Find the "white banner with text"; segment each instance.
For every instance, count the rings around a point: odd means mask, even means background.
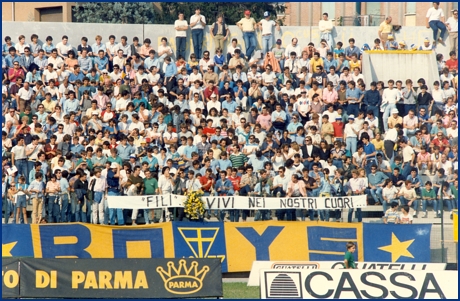
[[[206,209],[230,210],[234,209],[253,210],[292,209],[303,209],[326,210],[359,208],[366,207],[366,195],[361,195],[357,196],[329,197],[288,197],[284,198],[270,197],[221,196],[212,196],[202,197]],[[107,196],[108,208],[132,209],[149,209],[164,208],[183,207],[187,197],[183,195],[165,194],[166,195],[132,196]]]
[[[259,286],[260,272],[262,270],[272,269],[289,270],[319,270],[340,269],[344,269],[344,261],[254,261],[250,273],[247,286]],[[446,263],[402,263],[380,262],[356,262],[357,269],[364,270],[416,270],[439,271],[445,270],[446,266]]]
[[[458,271],[450,271],[404,270],[400,271],[390,270],[361,270],[357,269],[327,270],[316,270],[306,269],[300,270],[273,269],[260,271],[260,299],[458,299]]]

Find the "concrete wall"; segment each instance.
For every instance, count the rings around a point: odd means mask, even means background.
[[[113,33],[117,38],[117,42],[122,35],[127,36],[130,43],[135,35],[142,41],[145,37],[152,39],[152,46],[156,49],[162,37],[167,37],[172,48],[175,49],[175,33],[173,25],[131,25],[109,24],[71,23],[22,22],[2,22],[2,40],[7,35],[11,36],[15,43],[19,34],[24,34],[28,43],[31,35],[35,33],[39,35],[40,40],[44,42],[48,34],[53,37],[55,46],[64,34],[69,36],[69,41],[72,46],[77,46],[80,42],[81,37],[86,36],[91,44],[95,42],[94,38],[98,34],[104,38],[103,42],[108,41],[108,36]],[[352,37],[356,40],[356,45],[361,46],[366,43],[372,46],[374,39],[378,37],[378,27],[364,27],[347,26],[343,27],[335,27],[333,32],[334,42],[341,41],[348,46],[348,39]],[[317,26],[283,26],[280,31],[275,32],[275,39],[281,38],[284,46],[288,45],[293,37],[297,37],[302,48],[306,46],[311,41],[317,45],[320,39],[320,34]],[[404,40],[408,46],[414,43],[418,46],[422,44],[425,37],[432,37],[432,30],[425,27],[419,26],[417,27],[404,27],[395,36],[397,41]],[[231,38],[237,38],[243,50],[245,49],[241,30],[236,26],[230,26]],[[215,47],[215,42],[210,38],[209,31],[209,27],[207,27],[205,36],[203,49],[209,49],[213,54]],[[445,46],[439,45],[436,52],[442,53],[447,61],[450,47],[448,39]],[[187,58],[190,52],[191,40],[191,35],[189,31],[187,45]],[[258,40],[260,48],[261,36],[260,31],[258,31]]]

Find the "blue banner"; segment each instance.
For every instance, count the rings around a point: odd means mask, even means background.
[[[415,224],[409,225],[387,224],[377,224],[363,223],[364,253],[364,257],[365,261],[394,262],[430,262],[430,244],[431,224]]]

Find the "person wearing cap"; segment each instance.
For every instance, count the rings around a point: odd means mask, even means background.
[[[206,26],[206,20],[205,16],[201,15],[201,11],[199,7],[196,7],[195,12],[195,14],[191,16],[190,21],[190,27],[192,32],[192,36],[194,53],[196,57],[197,60],[201,59],[202,55],[202,49],[204,30],[204,26]]]
[[[276,46],[271,49],[274,57],[279,64],[280,68],[280,70],[283,70],[284,68],[285,50],[281,45],[282,45],[282,41],[281,39],[277,39],[275,45]]]
[[[391,115],[391,117],[390,115],[387,122],[388,128],[392,128],[397,124],[402,124],[403,122],[403,120],[401,116],[399,116],[399,112],[398,109],[395,108],[390,111]]]
[[[399,44],[399,49],[397,50],[407,50],[405,41],[403,41],[405,40],[401,41],[397,44]]]
[[[331,20],[328,19],[328,13],[324,12],[322,16],[322,20],[320,20],[318,26],[321,33],[320,38],[320,40],[325,39],[329,47],[329,49],[333,49],[333,43],[334,41],[332,37],[333,24]]]
[[[388,40],[385,44],[385,49],[388,50],[397,50],[399,46],[397,42],[396,42],[394,37],[391,33],[389,36],[388,34]]]
[[[249,10],[245,10],[244,15],[246,16],[239,21],[235,24],[243,31],[243,38],[245,43],[246,49],[246,58],[248,61],[251,57],[253,52],[256,48],[257,46],[257,42],[255,33],[255,29],[257,24],[255,20],[251,17],[251,13]]]
[[[273,31],[273,27],[276,26],[278,31],[280,30],[279,26],[277,21],[273,20],[270,20],[271,16],[270,12],[266,11],[264,13],[264,19],[261,20],[258,24],[259,27],[262,31],[262,51],[264,55],[272,49],[273,45],[273,38],[274,34]]]
[[[433,44],[431,44],[429,38],[427,37],[426,36],[423,42],[423,45],[420,46],[419,49],[420,50],[430,51],[434,49]]]
[[[344,141],[346,141],[346,149],[350,151],[351,155],[355,153],[357,148],[357,141],[359,129],[356,129],[356,125],[354,123],[354,119],[355,119],[354,115],[349,115],[348,118],[348,122],[350,122],[346,124],[343,132],[344,136]]]
[[[445,18],[443,10],[439,7],[441,2],[433,2],[433,7],[429,8],[426,15],[426,28],[431,28],[433,32],[433,44],[439,43],[444,44],[444,38],[447,28],[444,22]],[[441,32],[437,39],[439,29]]]
[[[388,37],[393,31],[393,25],[391,24],[392,20],[392,18],[391,16],[387,16],[384,21],[380,24],[378,32],[379,37],[382,43],[382,45],[386,46],[386,43],[388,39]]]
[[[453,16],[448,18],[446,22],[445,23],[449,32],[449,39],[451,48],[450,50],[455,52],[456,55],[458,55],[458,11],[459,10],[455,9],[452,12]]]

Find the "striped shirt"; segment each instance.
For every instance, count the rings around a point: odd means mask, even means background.
[[[232,167],[237,168],[243,166],[245,162],[249,161],[248,160],[247,156],[242,153],[240,153],[237,155],[234,154],[230,155],[230,160],[232,163]]]

